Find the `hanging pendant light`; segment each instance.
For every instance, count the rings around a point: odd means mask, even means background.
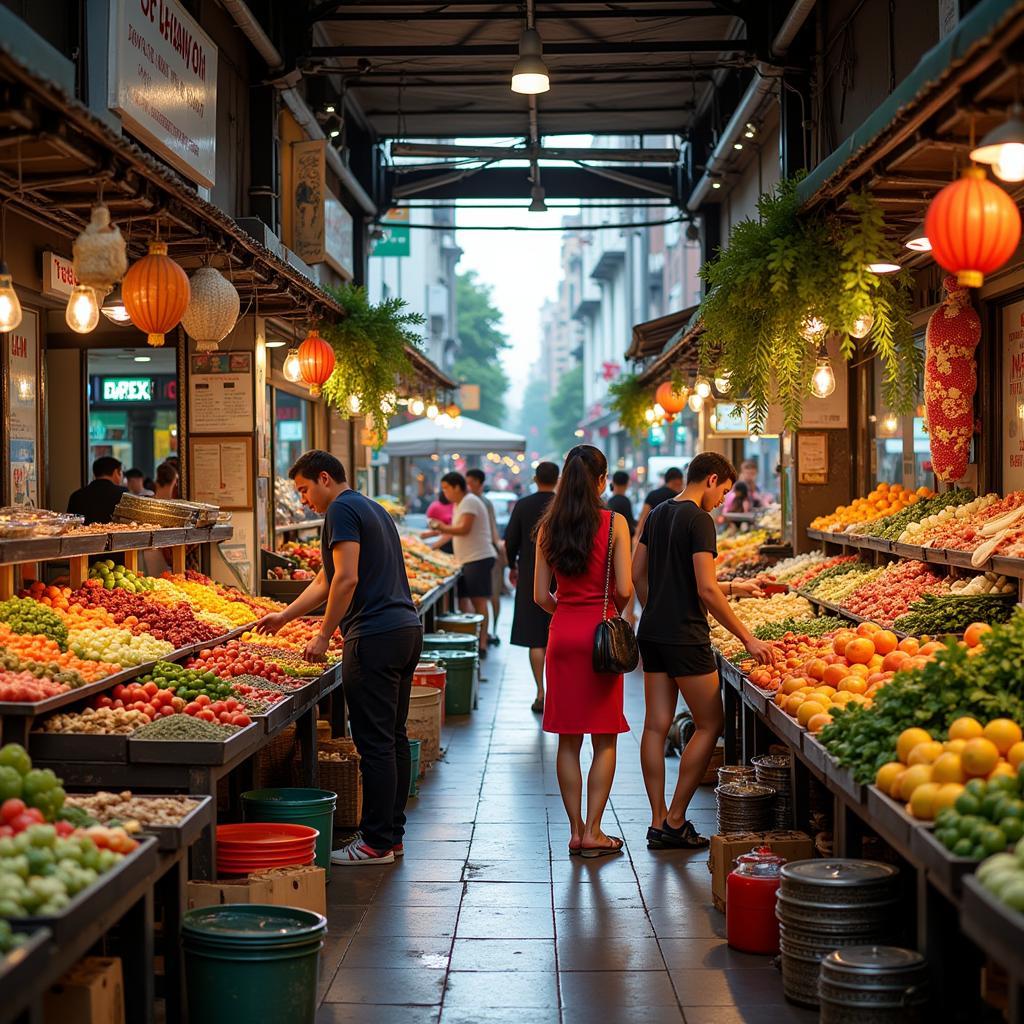
[[[323,385],[330,378],[335,366],[335,354],[331,345],[320,337],[317,329],[311,329],[298,349],[301,380],[308,386],[310,394],[314,397],[319,396]]]
[[[535,95],[547,92],[550,88],[549,72],[542,56],[542,41],[540,35],[532,26],[532,2],[530,8],[529,27],[524,29],[519,39],[519,58],[514,66],[511,81],[511,90],[518,94]]]
[[[89,223],[73,242],[73,267],[77,284],[84,285],[92,288],[101,295],[107,295],[118,281],[122,280],[128,268],[126,245],[119,229],[110,222],[110,210],[102,205],[98,205],[92,209]]]
[[[937,263],[946,270],[957,275],[958,282],[967,287],[981,287],[985,276],[1000,268],[1014,254],[1021,235],[1021,218],[1015,203],[1004,190],[987,179],[983,168],[971,166],[965,169],[959,179],[942,189],[932,200],[926,215],[925,232],[931,243],[933,256]]]
[[[812,376],[811,387],[812,394],[817,398],[824,399],[834,393],[836,386],[835,374],[824,342],[823,341],[818,350],[815,369]]]
[[[435,402],[432,402],[426,407],[425,414],[428,419],[432,421],[436,421],[440,414],[440,410],[438,406]]]
[[[292,383],[298,383],[301,379],[301,365],[299,360],[298,347],[289,347],[283,364],[282,373],[286,380]]]
[[[94,330],[99,322],[100,310],[96,292],[92,287],[79,283],[73,288],[67,304],[65,317],[67,325],[75,332],[81,334],[87,334]]]
[[[545,201],[545,189],[540,184],[534,184],[531,188],[531,202],[527,212],[536,213],[541,213],[549,211]]]
[[[415,397],[408,403],[408,411],[414,416],[419,417],[423,415],[426,407],[423,399],[419,397]]]
[[[688,398],[688,405],[691,411],[698,413],[701,411],[704,401],[703,397],[696,391]]]
[[[205,266],[195,271],[190,280],[190,299],[181,321],[187,333],[195,340],[198,351],[215,351],[219,344],[233,329],[237,321],[240,309],[240,297],[234,286],[215,267]]]
[[[711,396],[712,389],[711,383],[705,376],[697,376],[695,383],[694,391],[703,400]]]
[[[112,290],[104,299],[100,311],[110,322],[120,326],[130,325],[132,321],[124,305],[119,283]]]
[[[5,258],[6,248],[6,203],[0,205],[0,332],[11,332],[20,325],[23,315],[20,302],[13,286],[12,278]]]
[[[189,303],[190,287],[188,278],[182,267],[167,255],[168,249],[166,242],[152,241],[149,246],[148,255],[137,261],[129,268],[122,282],[122,294],[125,306],[134,324],[147,335],[147,344],[156,347],[164,345],[164,335],[179,323]]]
[[[1010,108],[1006,120],[983,137],[979,146],[971,151],[970,158],[977,163],[991,165],[994,174],[1002,181],[1012,183],[1024,181],[1024,108],[1016,101]]]

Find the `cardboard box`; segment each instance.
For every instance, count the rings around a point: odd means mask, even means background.
[[[775,831],[760,833],[740,833],[711,836],[708,866],[712,876],[712,894],[715,908],[724,911],[726,903],[726,880],[734,865],[736,858],[759,846],[767,846],[788,861],[811,859],[814,855],[813,842],[807,834],[799,831]]]
[[[275,869],[253,874],[243,878],[209,882],[189,881],[187,888],[187,909],[224,904],[254,903],[296,907],[326,915],[326,871],[322,868],[310,866]]]
[[[44,995],[44,1021],[48,1024],[125,1024],[124,992],[121,960],[117,958],[88,957],[79,962]]]

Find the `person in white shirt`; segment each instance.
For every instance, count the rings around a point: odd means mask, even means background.
[[[491,614],[491,633],[489,639],[489,645],[497,646],[500,642],[497,632],[501,603],[501,598],[504,591],[504,578],[505,558],[504,544],[497,525],[496,514],[493,504],[486,496],[484,489],[485,475],[482,469],[474,468],[467,471],[465,475],[469,493],[479,497],[487,509],[491,530],[491,540],[496,552],[496,561],[492,571]]]
[[[488,639],[488,617],[492,586],[492,574],[497,554],[492,541],[492,532],[489,514],[481,498],[468,492],[466,478],[460,473],[453,471],[442,476],[441,490],[454,507],[452,523],[448,525],[434,519],[429,520],[430,529],[424,536],[448,535],[452,537],[455,558],[461,570],[458,586],[458,597],[463,611],[472,611],[482,615],[484,620],[480,640],[480,657],[486,658]]]

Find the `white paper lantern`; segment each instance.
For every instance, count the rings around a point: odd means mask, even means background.
[[[194,272],[190,279],[191,297],[181,321],[187,333],[196,341],[198,351],[211,351],[216,349],[220,341],[230,333],[237,321],[240,308],[240,300],[237,290],[215,267],[203,267]]]
[[[110,212],[106,206],[97,206],[92,209],[89,223],[73,243],[73,265],[78,284],[92,288],[102,296],[110,292],[114,285],[123,278],[127,270],[126,245],[119,229],[110,223]]]

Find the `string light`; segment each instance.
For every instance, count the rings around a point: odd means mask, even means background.
[[[74,287],[69,297],[65,317],[67,325],[76,333],[87,334],[94,330],[98,324],[100,313],[99,304],[94,289],[88,286],[79,284]]]
[[[301,366],[297,347],[290,347],[285,358],[282,370],[283,375],[288,382],[297,383],[301,380]]]
[[[819,350],[816,362],[816,366],[812,376],[811,389],[812,393],[815,397],[823,399],[829,397],[836,389],[836,380],[831,361],[823,344]]]

